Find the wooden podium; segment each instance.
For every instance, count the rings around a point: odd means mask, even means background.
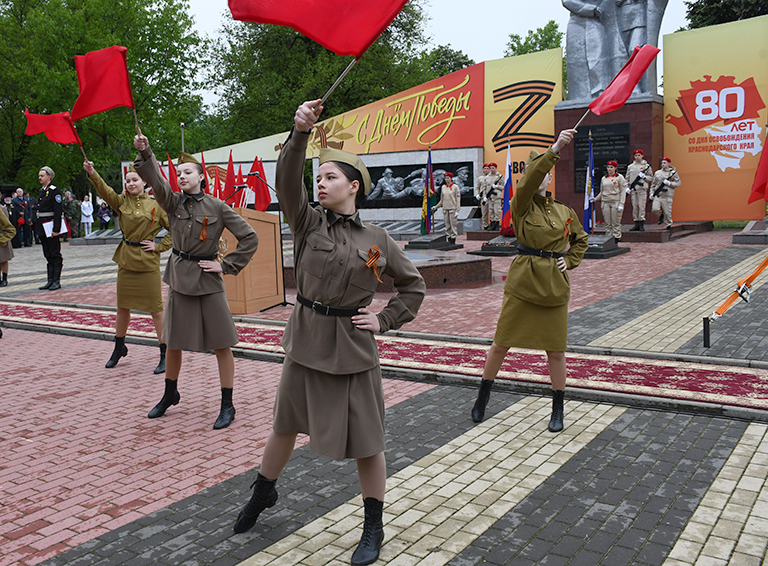
[[[229,307],[233,314],[243,314],[256,312],[283,303],[285,298],[283,275],[282,248],[279,215],[239,207],[236,211],[248,222],[258,235],[258,248],[251,261],[237,276],[225,275],[224,279]],[[221,235],[230,251],[234,250],[238,241],[226,228]]]

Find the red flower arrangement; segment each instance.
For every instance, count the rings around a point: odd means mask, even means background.
[[[514,226],[510,225],[510,226],[503,228],[499,231],[501,236],[510,237],[514,237],[515,235]]]

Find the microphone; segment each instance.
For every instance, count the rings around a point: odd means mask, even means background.
[[[247,184],[241,184],[239,185],[234,185],[234,187],[233,188],[241,190],[249,187],[248,186]]]
[[[249,176],[254,176],[258,178],[261,181],[276,195],[276,191],[262,176],[261,178],[260,172],[256,171],[257,172],[250,172],[246,175]]]

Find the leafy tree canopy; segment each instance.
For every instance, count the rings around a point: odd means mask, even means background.
[[[525,39],[517,34],[510,34],[506,49],[504,55],[508,57],[532,53],[551,49],[561,47],[564,33],[560,31],[556,21],[550,20],[544,27],[529,31]]]
[[[423,52],[420,58],[420,63],[423,69],[424,77],[423,82],[444,76],[475,64],[475,62],[462,52],[454,50],[448,46],[439,46],[429,51]]]
[[[698,28],[745,19],[768,14],[768,0],[694,0],[685,2],[687,9],[686,15],[690,29]]]

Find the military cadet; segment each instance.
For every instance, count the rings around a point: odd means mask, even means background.
[[[131,316],[131,309],[151,313],[160,349],[160,360],[153,373],[158,374],[165,372],[166,344],[162,341],[163,317],[163,305],[161,289],[160,254],[172,247],[170,230],[157,245],[154,239],[162,229],[170,229],[167,215],[154,199],[145,194],[146,184],[135,171],[133,164],[129,166],[124,194],[118,194],[106,184],[95,170],[92,162],[84,161],[84,168],[92,185],[100,197],[106,201],[119,218],[123,237],[112,258],[119,266],[117,278],[117,304],[115,346],[110,358],[104,367],[113,369],[121,358],[127,355],[125,340]]]
[[[621,175],[617,173],[618,163],[612,160],[606,163],[607,174],[601,178],[601,188],[600,192],[594,199],[594,201],[601,201],[601,207],[605,224],[606,235],[614,237],[617,242],[621,240],[622,232],[621,218],[626,197],[627,184],[625,178]]]
[[[10,242],[16,234],[16,229],[10,220],[10,212],[3,203],[0,207],[0,287],[4,287],[8,285],[8,280],[9,262],[14,256],[13,247]],[[3,335],[0,331],[0,337]]]
[[[461,207],[460,198],[461,200],[459,185],[453,182],[453,175],[450,171],[444,174],[445,183],[441,190],[441,196],[439,201],[432,209],[433,215],[437,208],[442,208],[445,222],[447,240],[449,244],[455,244],[457,236],[458,216]]]
[[[214,350],[218,364],[221,387],[221,410],[212,428],[219,429],[228,427],[236,416],[232,400],[234,377],[234,359],[230,348],[239,341],[229,308],[222,274],[236,275],[247,265],[257,248],[258,238],[251,226],[227,204],[203,191],[205,178],[202,165],[190,155],[182,152],[178,160],[177,175],[180,192],[174,193],[162,174],[146,137],[137,135],[133,141],[139,153],[134,163],[135,171],[152,187],[155,198],[168,215],[173,245],[163,279],[169,286],[161,341],[167,345],[165,390],[162,399],[148,414],[149,418],[162,417],[170,406],[178,404],[180,399],[177,383],[182,363],[182,350],[201,351]],[[237,247],[218,262],[219,240],[225,227],[238,239]]]
[[[47,262],[47,283],[38,289],[57,290],[61,288],[60,279],[63,263],[61,251],[60,237],[66,232],[66,226],[62,226],[63,201],[61,192],[57,187],[51,184],[55,174],[50,167],[44,166],[39,170],[38,179],[42,186],[38,198],[38,221],[35,225],[36,232],[41,241],[43,252]],[[52,227],[50,236],[46,236],[45,230],[46,224]]]
[[[302,181],[308,141],[318,114],[319,101],[306,102],[295,111],[295,125],[279,155],[275,182],[279,203],[294,236],[297,304],[290,317],[282,341],[286,355],[275,403],[273,424],[251,498],[238,516],[233,529],[239,534],[252,528],[260,513],[277,502],[276,481],[290,458],[298,433],[309,434],[311,450],[332,459],[356,458],[365,512],[363,535],[350,561],[354,565],[370,564],[378,559],[383,537],[383,504],[386,480],[383,392],[375,333],[397,328],[415,317],[426,292],[424,281],[409,259],[383,228],[361,222],[359,209],[371,187],[370,175],[359,156],[336,149],[320,149],[317,183],[319,207],[311,207]],[[378,314],[369,309],[381,274],[392,276],[397,292]]]
[[[667,230],[671,230],[672,222],[672,203],[675,189],[681,185],[681,179],[675,168],[671,167],[671,159],[667,157],[663,157],[661,163],[661,168],[655,174],[651,184],[650,190],[651,194],[649,198],[653,201],[652,210],[653,214],[662,215]]]
[[[640,149],[635,149],[633,156],[633,162],[627,167],[627,182],[629,186],[627,191],[631,198],[634,227],[629,231],[645,231],[644,225],[645,219],[645,212],[647,201],[648,178],[654,176],[650,166],[644,159],[644,152]]]
[[[560,150],[572,140],[576,130],[563,130],[555,142],[543,155],[533,151],[510,204],[510,209],[517,236],[519,257],[512,262],[507,275],[502,306],[493,343],[488,352],[478,397],[471,413],[474,422],[482,422],[493,383],[510,347],[546,350],[553,393],[552,413],[548,428],[552,432],[560,432],[564,426],[564,396],[566,384],[566,363],[565,356],[570,286],[566,270],[575,268],[580,264],[588,247],[588,238],[579,221],[579,215],[569,207],[555,200],[547,189],[552,180],[550,171],[559,158]]]
[[[493,162],[489,163],[490,171],[490,187],[488,195],[489,205],[489,214],[491,225],[491,230],[498,231],[500,228],[501,215],[503,203],[504,183],[503,176],[497,170],[497,164]]]
[[[64,205],[64,215],[67,220],[70,230],[69,234],[72,239],[80,237],[80,220],[81,214],[80,201],[77,200],[71,192],[66,191]]]
[[[482,217],[482,226],[483,230],[490,230],[489,209],[489,205],[487,196],[490,190],[490,180],[489,176],[490,172],[490,167],[487,163],[483,165],[483,174],[478,177],[478,181],[474,190],[474,195],[478,203]]]

